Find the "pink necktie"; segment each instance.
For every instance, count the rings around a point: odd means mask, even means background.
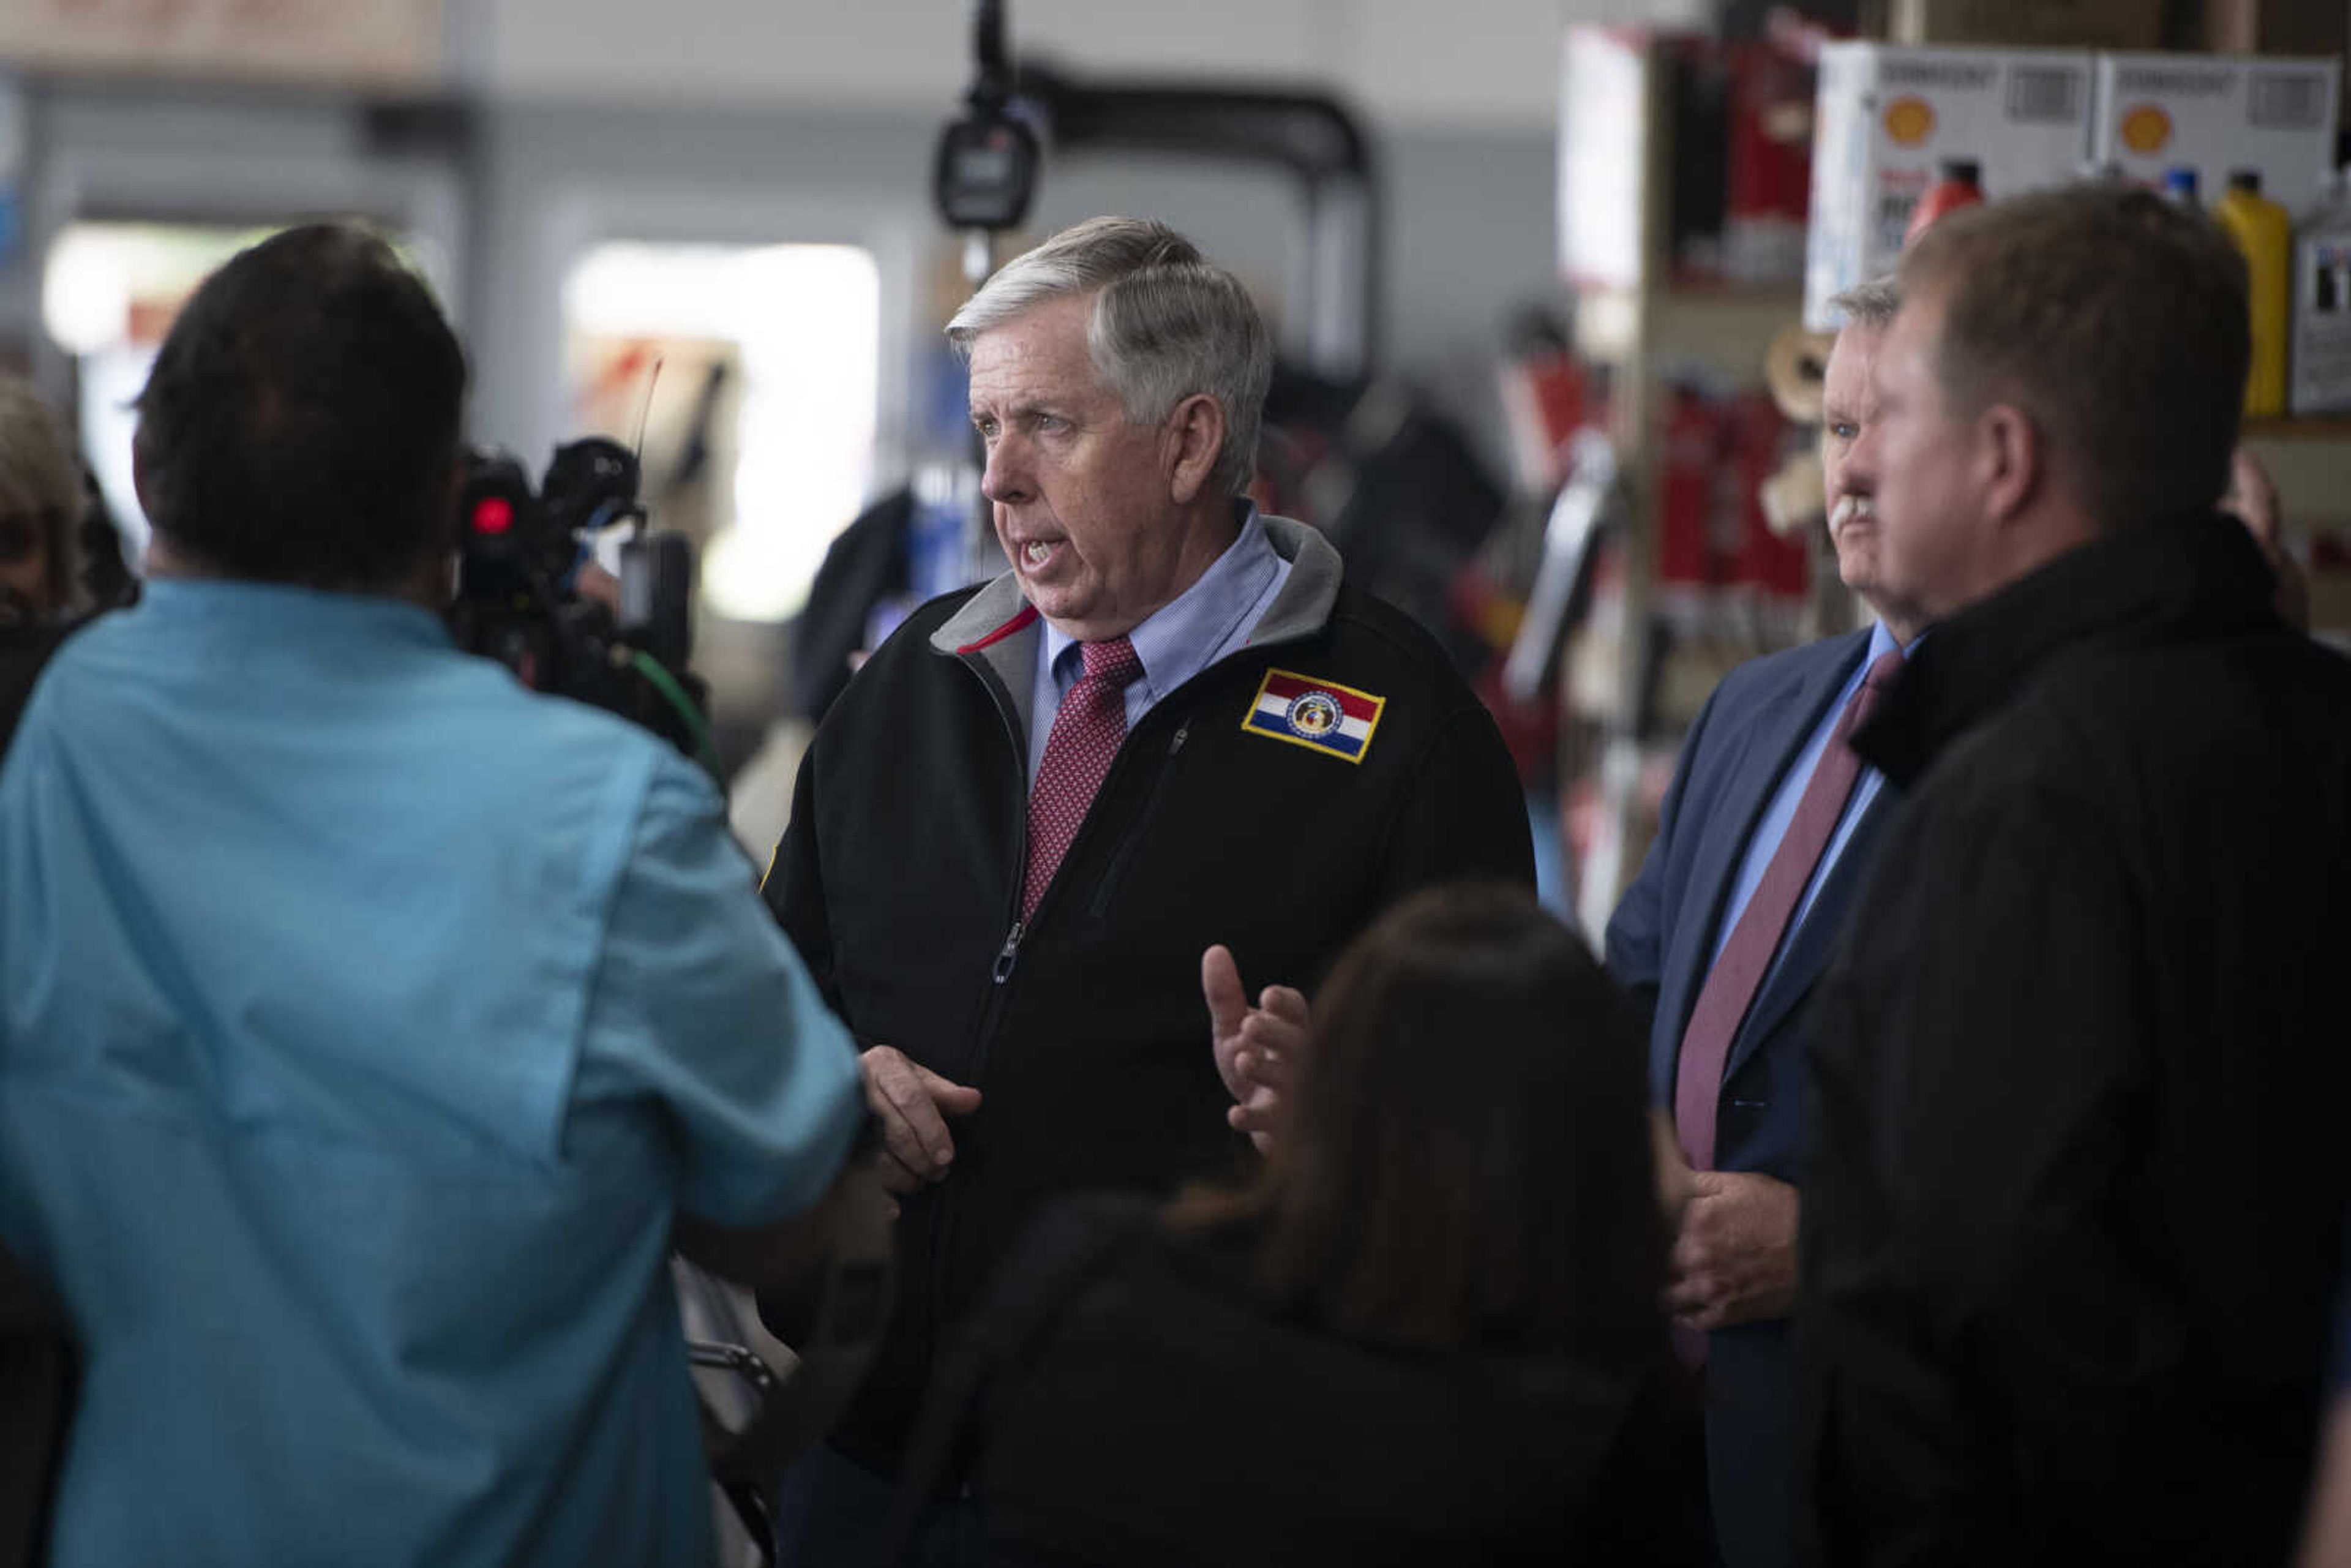
[[[1843,713],[1809,780],[1793,817],[1743,913],[1709,971],[1688,1020],[1679,1054],[1675,1103],[1676,1124],[1682,1147],[1694,1169],[1713,1169],[1719,1094],[1729,1051],[1840,820],[1863,765],[1848,737],[1867,716],[1902,666],[1903,655],[1894,649],[1875,661]]]
[[[1028,853],[1021,907],[1023,921],[1030,918],[1081,824],[1126,733],[1124,688],[1142,674],[1142,664],[1128,638],[1123,636],[1104,642],[1080,643],[1083,674],[1064,696],[1054,720],[1029,798]]]

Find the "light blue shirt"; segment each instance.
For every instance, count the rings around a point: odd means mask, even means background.
[[[862,1116],[854,1052],[761,903],[710,784],[669,747],[607,714],[524,692],[501,667],[455,651],[434,615],[395,601],[250,583],[153,581],[142,604],[79,633],[45,672],[0,780],[0,1237],[57,1291],[86,1357],[53,1528],[60,1568],[143,1563],[554,1564],[708,1562],[710,1497],[666,1260],[677,1213],[747,1227],[799,1212],[828,1186]]]
[[[1274,550],[1255,507],[1249,506],[1235,540],[1186,591],[1138,625],[1129,635],[1144,673],[1125,688],[1126,723],[1131,731],[1154,705],[1204,670],[1244,645],[1287,580],[1292,566]],[[1060,705],[1083,672],[1078,642],[1047,622],[1042,635],[1034,688],[1028,758],[1029,781],[1033,787]]]
[[[1880,656],[1896,649],[1896,642],[1882,622],[1876,623],[1865,653],[1835,697],[1825,709],[1805,746],[1788,770],[1750,837],[1716,936],[1711,962],[1719,956],[1762,880],[1771,860],[1793,821],[1805,789],[1845,707],[1858,691],[1869,668]],[[1885,781],[1878,768],[1864,764],[1836,828],[1804,891],[1788,930],[1792,934],[1802,923]],[[1763,983],[1777,967],[1781,957],[1776,954]]]

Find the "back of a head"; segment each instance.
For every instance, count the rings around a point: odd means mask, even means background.
[[[2097,183],[2023,194],[1951,214],[1926,232],[1904,258],[1899,277],[1904,298],[1943,303],[1938,379],[1954,414],[1964,417],[1993,402],[2015,402],[2041,426],[2079,503],[2102,528],[2126,526],[2161,513],[2211,506],[2224,491],[2238,432],[2250,348],[2246,267],[2223,233],[2207,218],[2131,185]]]
[[[946,329],[951,343],[967,355],[973,339],[1048,300],[1071,296],[1095,296],[1087,340],[1094,368],[1120,396],[1129,420],[1147,424],[1165,418],[1186,398],[1204,393],[1218,399],[1227,430],[1213,480],[1224,493],[1238,495],[1253,478],[1263,408],[1272,372],[1272,341],[1247,289],[1234,275],[1208,261],[1191,242],[1162,223],[1106,215],[1072,225],[1007,264],[957,312]]]
[[[311,225],[286,231],[239,254],[209,277],[180,313],[140,397],[137,448],[141,496],[157,533],[210,570],[231,576],[344,590],[386,589],[404,580],[447,541],[465,374],[463,352],[428,289],[381,238],[352,225]]]
[[[1402,1343],[1636,1358],[1662,1343],[1657,1304],[1665,1246],[1654,1191],[1641,1045],[1615,988],[1582,942],[1517,888],[1470,886],[1428,891],[1397,907],[1348,949],[1318,1001],[1314,1040],[1268,1174],[1268,1270],[1277,1289],[1310,1302],[1343,1332]]]
[[[76,527],[85,510],[82,473],[62,425],[49,405],[20,377],[0,374],[0,564],[40,551],[46,613],[60,613],[70,606],[78,594]]]

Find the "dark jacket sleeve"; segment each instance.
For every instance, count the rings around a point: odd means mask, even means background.
[[[2147,982],[2136,971],[2138,914],[2123,857],[2098,814],[2085,805],[2011,796],[1991,804],[1925,803],[1901,820],[1824,987],[1807,1116],[1815,1137],[1805,1173],[1798,1326],[1798,1508],[1823,1564],[2176,1561],[2172,1500],[2199,1492],[2159,1438],[2165,1405],[2198,1397],[2171,1374],[2185,1329],[2177,1293],[2141,1264],[2162,1250],[2155,1197],[2132,1181],[2126,1143],[2139,1096]],[[2105,1539],[2050,1541],[2023,1521],[2097,1519]]]
[[[1460,881],[1502,881],[1534,888],[1531,841],[1523,793],[1515,768],[1492,718],[1482,706],[1468,706],[1437,727],[1416,773],[1415,785],[1391,824],[1383,862],[1382,909],[1422,888]]]
[[[812,743],[804,755],[795,780],[790,818],[761,884],[761,895],[797,949],[829,1009],[855,1029],[843,1008],[835,971],[817,834],[817,745]]]
[[[1668,916],[1665,882],[1695,760],[1706,741],[1708,724],[1720,686],[1704,704],[1686,739],[1661,808],[1659,822],[1635,881],[1624,893],[1605,928],[1604,955],[1606,967],[1632,1002],[1645,1047],[1651,1038],[1661,987]]]

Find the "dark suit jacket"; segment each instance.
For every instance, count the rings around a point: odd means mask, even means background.
[[[1866,629],[1752,661],[1731,672],[1715,690],[1690,732],[1663,807],[1657,838],[1606,930],[1606,964],[1648,1019],[1652,1099],[1671,1108],[1681,1039],[1709,967],[1718,927],[1751,834],[1781,781],[1870,643]],[[1728,1056],[1718,1114],[1717,1167],[1796,1181],[1802,1137],[1802,1076],[1813,1028],[1808,1000],[1861,884],[1891,800],[1882,788],[1750,1010]],[[1712,1334],[1707,1373],[1707,1440],[1713,1507],[1724,1560],[1732,1568],[1773,1568],[1789,1561],[1789,1451],[1792,1387],[1785,1322],[1742,1325]]]

